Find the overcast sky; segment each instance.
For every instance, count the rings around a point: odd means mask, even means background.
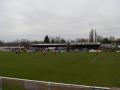
[[[11,41],[16,39],[27,38],[25,39],[38,40],[43,39],[43,38],[46,34],[50,36],[59,36],[63,37],[67,39],[70,38],[70,39],[81,38],[85,37],[86,38],[90,35],[88,34],[92,28],[95,28],[100,35],[107,36],[113,36],[120,37],[120,0],[0,0],[0,40]]]

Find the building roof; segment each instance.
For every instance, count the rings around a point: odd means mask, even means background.
[[[52,43],[54,44],[50,43],[48,44],[33,44],[30,46],[48,46],[46,45],[53,46],[58,46],[67,45],[67,43],[62,43],[64,44],[58,43]],[[70,43],[70,45],[100,45],[99,41],[98,43]]]
[[[12,48],[10,49],[15,48],[24,48],[24,46],[0,46],[0,48]]]

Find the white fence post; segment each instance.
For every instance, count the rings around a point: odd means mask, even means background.
[[[0,90],[2,90],[2,77],[0,77]]]
[[[48,90],[51,90],[51,82],[48,82]]]

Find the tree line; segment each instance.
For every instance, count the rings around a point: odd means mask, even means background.
[[[26,47],[27,48],[32,44],[36,44],[47,43],[45,44],[52,43],[85,43],[92,42],[88,39],[82,38],[78,38],[74,40],[65,40],[64,38],[58,37],[56,37],[52,38],[54,37],[50,37],[47,35],[45,36],[43,41],[36,41],[38,40],[34,41],[33,41],[25,39],[17,40],[10,42],[5,42],[0,40],[0,46],[16,46],[20,45]],[[97,38],[97,42],[100,42],[102,44],[120,44],[120,38],[116,38],[113,36],[107,37],[103,37],[99,35],[98,34],[96,40]]]

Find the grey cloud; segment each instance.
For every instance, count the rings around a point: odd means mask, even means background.
[[[1,31],[0,35],[0,39],[7,40],[12,40],[15,38],[21,38],[34,39],[38,39],[38,40],[44,37],[44,35],[48,34],[51,36],[56,36],[58,35],[63,37],[73,39],[73,38],[86,37],[86,39],[91,28],[96,28],[97,32],[100,34],[105,36],[114,35],[119,38],[120,28],[120,7],[119,5],[120,1],[118,0],[33,0],[0,0],[0,31]],[[9,37],[10,38],[5,38],[5,37]]]

